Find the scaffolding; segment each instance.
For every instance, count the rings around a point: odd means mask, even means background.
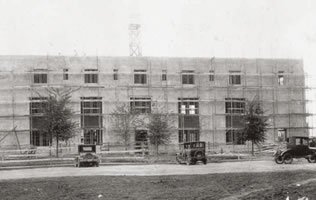
[[[140,31],[141,25],[139,24],[130,24],[129,27],[129,39],[130,41],[129,46],[130,56],[142,56],[141,44],[140,43],[141,29]]]
[[[81,88],[73,99],[74,105],[80,105],[81,99],[76,96],[82,97],[88,95],[102,97],[102,117],[98,118],[102,123],[103,140],[111,140],[111,127],[108,123],[111,111],[107,107],[112,106],[118,102],[130,103],[132,97],[145,96],[150,97],[152,102],[166,106],[165,110],[170,111],[170,117],[179,118],[178,103],[183,103],[184,98],[197,98],[199,106],[199,131],[200,137],[209,142],[209,147],[215,148],[224,146],[230,149],[238,149],[240,145],[226,143],[226,131],[234,127],[227,127],[225,123],[226,118],[225,107],[226,98],[239,98],[250,100],[256,96],[263,105],[270,120],[269,135],[269,142],[277,141],[281,129],[287,131],[287,137],[297,134],[304,135],[316,136],[314,125],[314,101],[312,93],[316,85],[310,85],[309,80],[314,77],[306,74],[294,67],[299,61],[280,61],[276,59],[267,60],[273,67],[264,68],[260,60],[226,59],[175,58],[119,57],[113,58],[105,57],[83,58],[55,57],[51,59],[47,58],[38,58],[47,65],[48,84],[35,85],[33,79],[35,67],[10,71],[11,81],[1,83],[0,91],[11,97],[9,99],[1,98],[0,103],[1,110],[9,107],[11,111],[2,112],[0,118],[0,139],[4,137],[0,144],[0,148],[9,147],[16,139],[7,135],[8,131],[17,135],[19,147],[31,143],[30,132],[32,132],[31,115],[29,110],[30,98],[47,87],[72,87]],[[98,76],[98,83],[93,85],[84,83],[84,69],[92,68],[85,59],[94,61]],[[134,70],[145,69],[147,78],[146,84],[134,84]],[[194,84],[182,85],[182,70],[192,70],[195,79]],[[234,85],[229,83],[230,71],[240,71],[241,83]],[[62,79],[64,66],[67,64],[69,80],[66,84]],[[178,144],[178,130],[184,131],[184,127],[176,127],[173,144]],[[119,79],[113,85],[113,68],[118,69]],[[280,85],[278,81],[279,71],[283,71],[284,85]],[[167,80],[162,82],[162,70],[166,70]],[[211,70],[215,78],[212,82],[209,77]],[[76,110],[76,117],[81,118],[81,112]],[[59,67],[55,67],[56,62],[62,62]],[[0,72],[0,74],[6,74],[9,72]],[[5,122],[10,121],[10,126]],[[230,126],[235,122],[231,121]]]

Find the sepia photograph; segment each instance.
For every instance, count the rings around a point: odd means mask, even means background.
[[[316,200],[316,1],[309,0],[80,0],[0,0],[0,200],[155,200]]]

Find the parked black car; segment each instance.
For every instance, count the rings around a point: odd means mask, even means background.
[[[96,153],[96,145],[87,145],[81,144],[83,145],[78,145],[78,151],[79,155],[75,157],[75,165],[76,167],[89,166],[94,166],[98,167],[100,162],[100,160],[97,154]]]
[[[178,163],[183,164],[183,163],[188,165],[192,164],[196,164],[199,161],[204,162],[202,163],[207,164],[207,158],[205,152],[205,142],[187,142],[180,145],[180,152],[176,154],[176,159]]]
[[[293,160],[293,158],[304,158],[308,160],[308,162],[312,163],[316,163],[316,148],[310,147],[310,139],[307,137],[290,137],[289,139],[288,137],[288,142],[285,150],[277,150],[274,155],[275,162],[278,164],[282,164],[283,163],[287,164],[291,164]]]

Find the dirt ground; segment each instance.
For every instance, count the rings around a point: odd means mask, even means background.
[[[316,172],[316,164],[308,162],[304,160],[299,160],[290,165],[279,165],[271,160],[269,161],[251,161],[235,162],[213,163],[194,165],[189,166],[185,165],[171,164],[161,164],[127,165],[115,165],[85,168],[65,167],[41,168],[1,170],[0,168],[0,180],[9,179],[34,178],[54,177],[75,176],[152,176],[175,175],[212,174],[217,173],[242,173],[246,172],[250,173],[263,172],[281,172],[285,171],[308,170]]]
[[[316,174],[312,171],[289,171],[285,172],[240,173],[221,174],[191,175],[147,176],[104,176],[47,178],[29,179],[5,180],[0,181],[0,199],[101,199],[215,199],[286,199],[288,194],[292,200],[298,197],[308,196],[311,199],[316,199]]]

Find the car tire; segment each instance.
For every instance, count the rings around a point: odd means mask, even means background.
[[[316,163],[316,155],[312,155],[311,157],[307,158],[308,162],[311,163]]]
[[[293,156],[289,153],[287,153],[283,155],[283,159],[285,164],[291,164],[293,160]]]
[[[204,165],[208,164],[207,163],[207,159],[204,159],[203,162]]]
[[[279,155],[277,157],[276,155],[274,159],[277,164],[283,164],[284,162],[283,156]]]

